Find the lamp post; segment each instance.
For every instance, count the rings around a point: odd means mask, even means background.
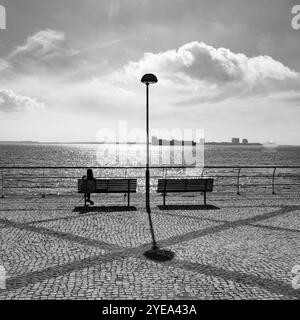
[[[147,258],[158,261],[168,261],[174,258],[174,253],[168,250],[163,250],[158,248],[155,238],[151,215],[150,200],[150,184],[149,161],[149,157],[150,159],[149,152],[149,85],[157,82],[158,81],[155,75],[151,74],[145,74],[140,81],[146,85],[146,144],[146,154],[147,152],[146,159],[146,210],[148,214],[149,223],[152,237],[152,249],[145,252],[144,254]]]
[[[146,184],[145,182],[146,190],[146,210],[148,214],[149,222],[151,231],[152,239],[152,250],[156,250],[158,249],[155,238],[153,226],[151,217],[150,198],[150,182],[149,161],[150,156],[149,153],[149,85],[152,84],[157,83],[158,80],[154,74],[145,74],[140,81],[146,85]]]

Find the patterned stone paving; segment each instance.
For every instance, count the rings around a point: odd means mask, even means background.
[[[144,201],[143,195],[138,194],[132,197],[132,207],[126,209],[124,199],[119,196],[113,196],[101,201],[95,197],[96,203],[94,207],[83,211],[79,202],[81,197],[76,195],[72,196],[20,197],[0,199],[0,239],[1,243],[0,264],[4,266],[7,272],[6,289],[0,289],[0,299],[269,299],[300,299],[300,289],[292,288],[292,267],[300,263],[300,194],[286,195],[250,194],[238,196],[231,194],[214,194],[209,195],[208,206],[204,207],[199,200],[199,195],[191,196],[177,195],[168,198],[166,208],[161,207],[161,196],[152,195],[152,217],[156,238],[160,247],[175,252],[175,258],[167,262],[152,261],[145,258],[143,254],[151,245],[151,236],[149,230],[148,217],[143,207]]]

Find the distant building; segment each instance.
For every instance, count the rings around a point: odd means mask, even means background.
[[[175,139],[170,140],[166,139],[163,139],[152,136],[152,145],[169,146],[169,145],[174,146],[185,146],[183,145],[190,146],[188,145],[195,146],[196,144],[196,142],[192,141],[179,140]]]
[[[248,144],[248,140],[247,139],[243,139],[242,142],[244,144]]]
[[[232,138],[232,144],[239,144],[240,143],[240,139],[238,138]]]
[[[157,137],[153,136],[152,137],[152,143],[153,145],[157,145],[158,144],[158,140]]]

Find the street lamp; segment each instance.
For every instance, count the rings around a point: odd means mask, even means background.
[[[158,80],[154,74],[145,74],[140,81],[146,85],[146,210],[148,214],[149,222],[151,231],[152,239],[152,250],[156,250],[158,249],[155,238],[153,226],[151,217],[150,198],[150,183],[149,162],[149,84],[157,83]]]
[[[158,80],[154,74],[145,74],[140,81],[146,85],[146,142],[147,152],[146,169],[146,210],[148,214],[149,223],[152,237],[152,249],[145,252],[144,255],[148,258],[153,260],[162,261],[167,261],[173,259],[174,253],[168,250],[162,250],[158,248],[155,238],[151,215],[150,200],[150,184],[149,161],[149,84],[157,83]]]

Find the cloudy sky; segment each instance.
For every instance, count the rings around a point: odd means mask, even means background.
[[[299,1],[289,0],[129,0],[0,0],[7,10],[7,30],[0,30],[0,140],[79,141],[95,141],[99,130],[103,128],[117,129],[119,121],[127,121],[129,129],[143,129],[145,121],[145,86],[139,82],[144,73],[155,73],[160,82],[150,87],[151,109],[151,127],[157,129],[204,129],[206,141],[226,141],[235,136],[261,142],[272,140],[280,144],[300,144],[299,126],[300,116],[300,30],[293,30],[291,24],[292,16],[291,9]]]

